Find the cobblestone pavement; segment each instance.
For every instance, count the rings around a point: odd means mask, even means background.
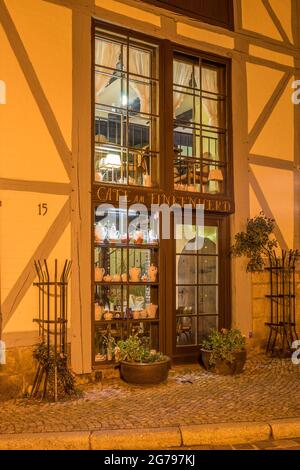
[[[145,388],[126,384],[119,379],[113,379],[83,387],[83,394],[81,398],[58,403],[42,403],[26,399],[2,402],[0,408],[0,433],[44,432],[132,428],[225,422],[266,421],[273,419],[300,417],[300,405],[298,394],[300,379],[300,366],[293,365],[290,359],[270,359],[263,355],[255,355],[248,359],[243,374],[232,377],[219,376],[206,372],[196,365],[176,367],[171,370],[168,382],[157,386]]]

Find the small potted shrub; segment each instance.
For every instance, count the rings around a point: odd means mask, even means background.
[[[125,340],[118,341],[115,351],[115,358],[120,364],[120,370],[122,379],[129,383],[141,385],[152,385],[160,383],[167,379],[170,366],[170,358],[154,350],[150,350],[148,342],[145,338],[140,338],[136,335],[130,336]]]
[[[213,330],[206,339],[202,341],[201,357],[204,367],[209,371],[223,375],[232,375],[241,373],[243,369],[246,359],[246,341],[244,336],[242,336],[240,331],[236,329],[229,330],[223,329],[221,331]]]

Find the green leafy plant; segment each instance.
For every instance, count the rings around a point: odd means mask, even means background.
[[[235,235],[235,242],[231,249],[232,256],[244,256],[248,258],[247,271],[250,272],[262,271],[264,268],[264,257],[269,257],[274,249],[279,245],[275,237],[271,238],[275,225],[275,221],[272,219],[265,216],[262,211],[258,216],[247,220],[246,232],[240,232]]]
[[[238,329],[234,329],[230,330],[223,329],[220,331],[216,330],[212,330],[208,337],[202,341],[201,347],[204,349],[212,352],[209,362],[210,365],[215,365],[218,360],[223,360],[227,361],[231,363],[234,361],[234,353],[240,351],[244,350],[246,345],[246,340],[245,338]]]
[[[126,340],[119,340],[114,352],[118,355],[120,360],[129,362],[146,363],[150,363],[162,361],[166,358],[162,353],[158,352],[154,352],[150,350],[149,343],[148,339],[138,337],[138,335],[129,336]]]

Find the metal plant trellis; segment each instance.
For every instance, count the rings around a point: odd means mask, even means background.
[[[67,362],[67,336],[68,283],[71,269],[71,261],[65,259],[61,272],[59,273],[58,260],[55,259],[52,280],[51,278],[47,261],[35,261],[34,265],[39,280],[33,284],[38,287],[38,318],[34,318],[33,322],[38,322],[40,341],[41,339],[40,350],[41,354],[37,356],[38,361],[38,365],[31,393],[31,396],[36,396],[42,386],[42,399],[45,398],[50,385],[55,402],[58,397],[58,384],[60,379],[59,374],[61,373],[63,361]],[[67,371],[67,363],[65,365]]]
[[[298,339],[296,331],[296,297],[295,274],[295,265],[300,256],[299,250],[290,250],[288,251],[282,250],[281,257],[278,257],[273,251],[269,256],[269,266],[265,269],[269,271],[270,283],[270,293],[266,296],[270,301],[270,321],[265,324],[269,327],[269,335],[267,345],[267,353],[272,353],[279,352],[283,355],[291,351],[293,342]]]

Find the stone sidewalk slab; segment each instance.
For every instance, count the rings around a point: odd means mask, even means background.
[[[0,435],[0,450],[90,450],[90,432],[58,432],[56,433],[35,433],[13,434],[4,434]]]
[[[300,419],[296,418],[290,418],[292,419],[288,419],[272,420],[270,423],[272,430],[273,438],[277,440],[280,439],[285,439],[296,438],[300,436]]]
[[[155,429],[112,430],[105,430],[91,433],[91,448],[94,450],[133,450],[150,449],[148,450],[167,448],[181,446],[182,442],[180,430],[178,427],[164,427]]]
[[[266,423],[248,422],[241,423],[225,423],[215,424],[184,426],[180,427],[182,434],[183,446],[205,445],[219,445],[242,444],[247,444],[252,442],[268,440],[271,436],[271,430],[270,425]]]

